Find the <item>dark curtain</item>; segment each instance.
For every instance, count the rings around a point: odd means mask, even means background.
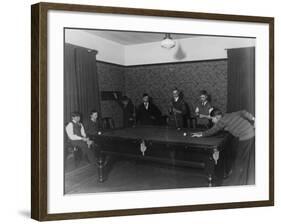
[[[75,51],[76,70],[77,84],[77,91],[79,111],[82,115],[83,120],[87,120],[89,115],[90,111],[94,109],[99,111],[99,99],[98,80],[96,62],[96,51],[90,50],[83,48],[76,48]]]
[[[77,111],[79,107],[78,106],[77,85],[76,81],[75,64],[75,46],[69,44],[65,44],[64,55],[64,122],[65,124],[69,121],[71,120],[71,112],[73,111]]]
[[[94,109],[100,111],[98,79],[96,64],[96,51],[87,49],[69,44],[65,44],[64,67],[64,121],[65,123],[71,120],[71,112],[76,111],[80,112],[83,120],[87,119],[91,110]]]
[[[250,47],[246,48],[229,49],[227,50],[228,62],[228,85],[227,108],[227,112],[232,112],[242,110],[246,110],[254,115],[255,115],[255,47]]]

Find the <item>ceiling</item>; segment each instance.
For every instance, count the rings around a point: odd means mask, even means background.
[[[144,32],[114,31],[93,30],[85,30],[85,32],[87,32],[93,35],[96,35],[105,39],[124,45],[129,45],[140,44],[159,41],[163,39],[165,35],[164,33],[152,33]],[[195,35],[181,34],[171,34],[172,39],[180,39],[187,38],[196,37]]]

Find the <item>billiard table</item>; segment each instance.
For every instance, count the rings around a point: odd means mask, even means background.
[[[137,126],[137,127],[114,129],[98,132],[94,137],[94,141],[97,147],[95,147],[97,159],[98,177],[99,182],[102,182],[106,179],[104,169],[109,157],[126,157],[130,159],[140,159],[142,160],[158,162],[175,166],[201,168],[204,174],[206,174],[208,186],[213,186],[213,182],[216,176],[215,169],[220,160],[220,153],[224,150],[229,138],[229,134],[226,132],[222,132],[215,136],[198,138],[190,137],[190,133],[199,130],[189,129],[178,129],[160,126]]]

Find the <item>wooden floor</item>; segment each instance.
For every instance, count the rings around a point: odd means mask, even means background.
[[[65,183],[65,194],[89,193],[102,192],[134,191],[139,190],[170,189],[179,188],[208,187],[208,181],[202,170],[191,168],[179,168],[160,164],[129,160],[122,160],[120,161],[116,161],[107,171],[107,179],[102,183],[98,183],[98,176],[97,167],[86,162],[82,161],[78,167],[71,166],[71,161],[66,164]],[[222,184],[218,182],[218,186]]]

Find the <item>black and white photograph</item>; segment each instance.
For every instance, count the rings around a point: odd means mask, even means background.
[[[267,206],[274,206],[274,18],[269,17],[177,11],[114,7],[47,3],[39,3],[32,6],[32,111],[31,191],[32,217],[37,220],[51,220],[153,214]]]
[[[265,224],[280,222],[281,218],[281,195],[278,191],[281,185],[281,149],[281,139],[278,135],[281,131],[280,107],[281,89],[281,67],[279,62],[281,54],[281,18],[279,1],[270,0],[265,1],[235,0],[175,0],[171,1],[155,0],[57,0],[53,1],[13,0],[1,4],[1,139],[1,210],[0,223],[33,224],[40,222],[55,224],[208,224]]]
[[[226,188],[232,186],[255,185],[256,170],[255,165],[255,96],[256,38],[251,36],[235,36],[205,35],[193,33],[152,32],[144,31],[70,28],[64,27],[63,77],[63,118],[62,129],[64,136],[63,152],[64,182],[64,195],[77,194],[177,189],[188,188]]]

